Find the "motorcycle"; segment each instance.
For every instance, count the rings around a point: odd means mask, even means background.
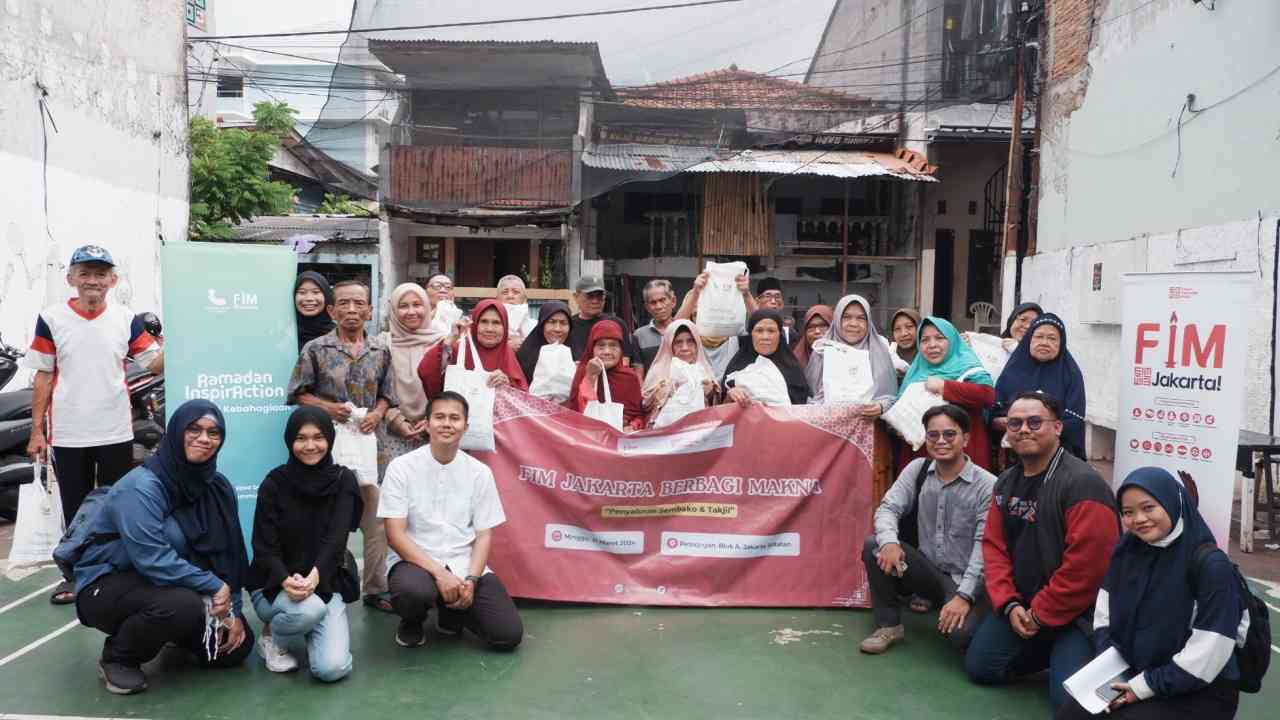
[[[14,520],[16,512],[19,485],[32,481],[33,463],[26,452],[32,429],[32,388],[22,388],[0,393],[0,518]],[[163,435],[164,423],[164,375],[156,375],[130,360],[126,367],[126,381],[130,398],[133,436],[133,465],[138,465],[155,452]],[[16,374],[23,352],[0,341],[0,389]],[[162,326],[154,314],[145,312],[141,317],[148,332],[158,339],[162,339]]]

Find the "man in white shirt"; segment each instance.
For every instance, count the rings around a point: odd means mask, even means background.
[[[143,320],[126,307],[108,304],[107,296],[118,280],[111,254],[104,248],[89,244],[74,250],[65,280],[77,291],[77,297],[47,307],[38,315],[32,344],[22,363],[35,371],[32,407],[33,423],[27,453],[37,463],[52,455],[65,521],[69,524],[86,496],[96,486],[110,486],[132,468],[132,408],[126,380],[125,359],[131,358],[154,373],[162,373],[163,361],[158,342],[145,329]],[[54,604],[68,604],[74,600],[69,582],[57,586],[51,599]]]
[[[495,649],[514,649],[522,641],[523,627],[516,606],[499,578],[486,566],[492,542],[492,529],[506,521],[492,472],[488,467],[459,449],[468,421],[468,403],[460,394],[448,390],[432,399],[427,410],[430,444],[394,459],[386,469],[377,515],[385,520],[388,545],[388,580],[395,612],[402,617],[395,640],[402,647],[419,647],[426,643],[424,624],[432,607],[437,608],[437,631],[454,636],[465,626]]]

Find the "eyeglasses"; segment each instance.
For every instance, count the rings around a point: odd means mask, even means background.
[[[766,291],[759,296],[764,299],[775,300],[783,300],[783,294],[778,291]]]
[[[435,290],[449,290],[453,288],[453,284],[445,282],[435,282],[429,284],[428,287]]]
[[[1012,417],[1007,419],[1007,428],[1012,431],[1016,432],[1021,430],[1024,424],[1030,432],[1035,432],[1039,431],[1045,422],[1044,418],[1037,416],[1032,416],[1025,419]]]
[[[951,429],[940,431],[934,430],[926,432],[926,438],[931,442],[937,442],[941,439],[945,439],[949,443],[954,441],[959,435],[959,431]]]
[[[204,429],[196,426],[192,426],[185,429],[185,436],[193,440],[206,435],[210,440],[215,441],[221,440],[223,436],[223,431],[217,427]]]

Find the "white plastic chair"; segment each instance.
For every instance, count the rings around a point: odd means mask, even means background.
[[[969,308],[969,315],[974,318],[974,331],[978,333],[984,332],[984,328],[989,328],[994,331],[993,334],[999,334],[1001,328],[998,317],[997,310],[993,304],[985,301],[979,301],[971,304]]]

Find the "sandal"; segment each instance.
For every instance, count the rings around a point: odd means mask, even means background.
[[[914,612],[923,614],[931,611],[934,605],[928,599],[918,596],[913,596],[909,603],[909,609]]]
[[[378,594],[371,594],[363,596],[363,603],[369,607],[384,612],[394,614],[395,611],[390,599],[389,593],[382,593]]]
[[[74,603],[75,599],[75,588],[72,582],[65,580],[58,584],[50,597],[50,603],[54,605],[66,605]]]

